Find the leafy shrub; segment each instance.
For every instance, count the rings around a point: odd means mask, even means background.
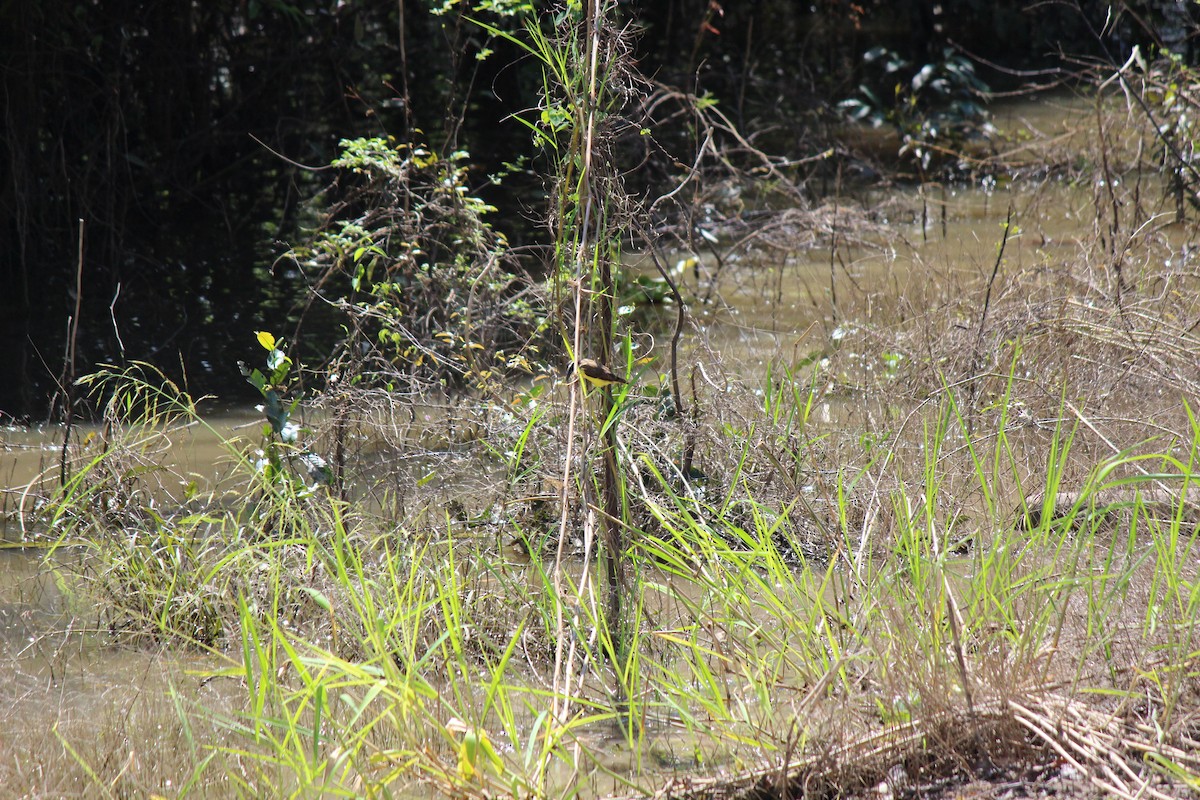
[[[468,155],[460,150],[443,158],[423,147],[395,143],[392,139],[374,138],[342,141],[342,153],[332,164],[340,173],[326,194],[331,197],[325,217],[310,244],[291,253],[302,265],[318,270],[316,289],[348,318],[345,343],[331,368],[331,377],[417,391],[435,387],[490,387],[495,376],[514,369],[533,371],[539,351],[538,342],[545,330],[545,308],[538,283],[519,266],[504,236],[484,220],[493,208],[472,194],[468,186]]]
[[[839,102],[838,107],[850,119],[877,127],[887,124],[896,128],[904,141],[899,155],[911,155],[924,170],[929,167],[936,143],[960,140],[985,127],[987,116],[980,100],[989,88],[975,73],[973,64],[965,57],[948,49],[944,51],[941,60],[917,66],[887,48],[876,46],[863,55],[865,77],[855,96]]]

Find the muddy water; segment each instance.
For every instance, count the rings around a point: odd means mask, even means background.
[[[701,318],[700,338],[705,346],[719,353],[735,374],[761,374],[762,365],[775,358],[799,360],[817,351],[837,346],[856,319],[867,322],[877,314],[886,319],[920,314],[949,287],[970,283],[979,287],[993,269],[1009,203],[1013,208],[1013,220],[1020,230],[1005,243],[1003,270],[1013,273],[1078,255],[1079,240],[1091,231],[1093,198],[1088,188],[1020,182],[999,189],[987,184],[930,191],[924,198],[915,189],[899,189],[888,193],[880,218],[887,226],[887,239],[840,245],[832,252],[828,249],[785,254],[778,269],[760,269],[761,255],[745,256],[742,270],[725,266],[718,293],[728,304],[708,310]],[[866,309],[865,317],[848,318],[840,309],[852,304]],[[928,219],[922,223],[922,206],[929,206]],[[944,227],[940,216],[943,205],[947,211]]]
[[[717,353],[734,374],[761,375],[764,363],[774,359],[798,361],[839,344],[851,322],[840,310],[852,299],[886,318],[895,317],[897,308],[908,307],[909,315],[922,312],[932,299],[966,282],[978,288],[992,270],[1010,205],[1015,229],[1005,245],[1003,270],[1008,273],[1078,257],[1080,242],[1094,235],[1096,186],[1041,179],[1032,169],[1032,177],[1000,178],[981,172],[973,185],[858,187],[852,197],[882,229],[851,243],[840,235],[835,245],[795,250],[781,249],[766,237],[751,237],[720,264],[702,253],[698,272],[685,270],[681,277],[700,295],[715,274],[721,304],[691,309],[700,321],[699,340]],[[994,126],[1014,137],[1015,142],[994,147],[1011,161],[1039,164],[1047,147],[1058,156],[1075,153],[1085,139],[1095,136],[1095,107],[1090,100],[1059,96],[1039,102],[1006,103],[992,108]],[[1156,176],[1143,177],[1141,196],[1161,224],[1174,220],[1174,207]],[[856,133],[894,154],[899,144],[885,131],[861,131]],[[855,224],[832,198],[823,201],[835,222],[841,213],[848,231]],[[1179,230],[1167,233],[1182,239],[1187,232]]]
[[[1003,221],[1010,205],[1021,230],[1005,247],[1006,269],[1015,270],[1072,254],[1077,239],[1091,234],[1092,188],[1019,181],[1003,185],[984,179],[974,186],[865,192],[862,199],[884,232],[873,239],[828,249],[778,253],[763,249],[736,254],[724,265],[717,293],[723,304],[697,310],[697,342],[707,351],[720,354],[722,369],[733,375],[761,375],[765,362],[780,359],[798,364],[842,343],[854,321],[841,316],[838,306],[851,296],[892,317],[898,304],[910,304],[914,313],[945,287],[989,274],[994,263]],[[162,654],[113,645],[86,609],[74,607],[62,573],[40,565],[39,552],[15,549],[0,552],[0,656],[8,667],[8,678],[0,686],[0,759],[15,755],[14,733],[51,730],[58,723],[74,738],[86,738],[97,720],[111,721],[132,713],[137,702],[157,704],[137,712],[150,721],[138,731],[149,738],[130,750],[154,748],[154,731],[166,726],[177,732],[180,723],[167,699],[176,686],[187,698],[201,697],[206,705],[221,705],[223,698],[188,675],[189,670],[217,667],[216,659],[179,653]],[[0,486],[4,487],[2,540],[17,543],[27,538],[17,511],[29,484],[52,486],[57,479],[61,429],[0,430]],[[256,440],[262,417],[250,409],[211,417],[208,426],[194,425],[173,433],[168,462],[172,474],[217,487],[228,478],[230,454],[220,442],[234,435]],[[995,121],[1007,130],[1025,128],[1061,138],[1065,146],[1087,125],[1088,104],[1044,103],[1000,109]],[[817,413],[831,424],[872,425],[867,408],[827,404]],[[863,351],[872,369],[886,369],[885,353]],[[701,261],[701,281],[715,272],[716,264]],[[95,429],[79,428],[76,439],[83,443]],[[662,355],[666,342],[654,345]]]
[[[70,572],[43,566],[39,553],[17,549],[0,550],[0,662],[5,665],[4,680],[0,682],[0,783],[2,796],[95,796],[96,786],[86,775],[89,765],[101,768],[112,759],[120,761],[124,783],[170,796],[179,779],[206,755],[188,735],[188,725],[178,711],[196,705],[219,712],[233,709],[234,687],[229,681],[206,683],[198,676],[219,666],[217,659],[187,652],[164,652],[132,646],[119,646],[100,628],[96,612],[73,599]]]
[[[258,438],[263,422],[261,414],[252,408],[206,416],[204,424],[197,423],[176,425],[161,435],[148,435],[140,441],[139,448],[170,472],[181,478],[195,477],[206,483],[215,483],[217,488],[228,474],[233,455],[228,444],[248,443]],[[24,494],[50,490],[59,484],[64,433],[60,425],[35,428],[6,427],[0,430],[0,487],[4,491],[3,510],[9,512],[19,508]],[[69,469],[76,469],[78,463],[86,463],[88,456],[97,452],[103,431],[95,424],[83,424],[72,427]],[[6,514],[0,521],[7,541],[20,538],[13,533],[14,521]]]

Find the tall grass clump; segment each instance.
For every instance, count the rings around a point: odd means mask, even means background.
[[[90,436],[75,459],[71,478],[43,508],[51,558],[58,552],[82,548],[82,554],[73,560],[98,602],[101,614],[115,630],[166,636],[211,646],[221,635],[222,587],[205,580],[206,563],[213,551],[207,531],[221,521],[205,512],[189,513],[178,508],[197,489],[163,463],[171,441],[189,427],[202,424],[195,401],[175,383],[147,364],[136,364],[126,369],[108,368],[80,380],[104,403],[102,429]]]
[[[984,771],[1010,764],[1068,758],[1100,789],[1130,796],[1149,781],[1194,779],[1189,712],[1195,701],[1196,528],[1190,487],[1200,439],[1194,419],[1187,445],[1123,451],[1091,465],[1079,490],[1067,491],[1062,476],[1076,469],[1078,426],[1064,407],[1039,473],[1028,473],[1011,437],[1019,432],[1000,403],[988,426],[967,421],[960,396],[950,387],[914,434],[879,432],[864,465],[839,469],[827,491],[801,481],[839,445],[813,428],[820,382],[807,380],[808,390],[764,392],[761,411],[785,425],[724,429],[727,472],[706,455],[709,482],[685,481],[647,438],[627,443],[640,510],[630,549],[629,636],[617,647],[602,586],[588,578],[589,561],[560,558],[554,548],[507,552],[448,509],[430,509],[394,528],[335,498],[332,486],[279,477],[262,448],[273,446],[284,469],[294,453],[278,441],[230,442],[229,472],[243,502],[178,496],[175,511],[132,478],[122,513],[128,547],[103,547],[111,522],[88,517],[97,497],[83,463],[50,520],[63,542],[96,541],[86,561],[97,581],[123,587],[107,599],[141,635],[205,646],[225,665],[209,676],[234,690],[227,712],[191,707],[225,733],[207,744],[198,787],[220,774],[239,794],[383,796],[424,789],[475,797],[649,792],[668,775],[687,775],[696,792],[870,787],[905,774]],[[185,395],[153,373],[115,373],[103,379],[122,409],[152,409],[110,427],[136,443],[196,418]],[[162,467],[137,473],[165,486],[178,479]],[[788,474],[778,490],[760,479],[764,469]],[[96,458],[94,485],[118,467]]]
[[[155,368],[139,363],[126,368],[107,367],[80,380],[103,406],[103,426],[88,439],[74,461],[72,477],[42,508],[46,534],[34,544],[45,544],[50,558],[70,554],[69,562],[86,582],[111,630],[210,648],[221,646],[239,594],[261,596],[272,581],[314,579],[311,560],[304,551],[333,500],[321,487],[328,474],[316,466],[321,459],[303,441],[305,433],[280,398],[291,363],[268,334],[258,334],[274,367],[270,387],[257,369],[252,372],[264,391],[264,423],[258,438],[225,437],[201,416],[197,400]],[[202,476],[186,473],[170,461],[171,447],[199,429],[224,450],[223,472],[213,484]]]
[[[1159,679],[1196,669],[1190,623],[1182,622],[1195,592],[1176,593],[1177,581],[1194,586],[1195,563],[1185,567],[1175,554],[1193,552],[1195,522],[1184,536],[1173,523],[1190,503],[1191,464],[1173,457],[1120,454],[1096,466],[1082,491],[1064,508],[1053,504],[1032,524],[1021,508],[996,514],[1017,470],[1004,426],[985,436],[971,434],[950,398],[922,437],[923,469],[914,475],[897,466],[886,504],[891,520],[873,530],[865,553],[842,547],[824,564],[807,558],[798,566],[782,557],[778,544],[794,525],[783,509],[764,507],[748,495],[741,513],[676,493],[654,508],[661,532],[642,536],[638,552],[664,575],[647,588],[661,595],[658,629],[642,661],[659,713],[708,743],[697,750],[729,764],[762,758],[795,771],[795,781],[856,780],[873,786],[897,763],[942,771],[952,762],[973,766],[1034,758],[1045,747],[1091,770],[1097,787],[1130,794],[1151,775],[1140,767],[1111,780],[1103,775],[1113,760],[1127,766],[1140,733],[1128,705],[1148,702],[1156,719],[1170,718],[1179,703],[1179,684]],[[970,508],[946,491],[948,467],[965,459],[984,505]],[[1072,430],[1058,433],[1041,484],[1051,487],[1070,453]],[[1163,742],[1190,766],[1188,723],[1178,717]],[[1143,499],[1152,487],[1164,485],[1172,492],[1155,491],[1158,522]],[[1167,600],[1177,627],[1155,623]],[[771,780],[770,769],[747,773],[747,785]],[[1065,715],[1075,727],[1065,739],[1053,727]],[[1079,731],[1105,718],[1095,742]],[[824,761],[831,747],[839,754],[836,765]],[[1146,459],[1157,462],[1153,471],[1139,469]]]
[[[531,548],[532,586],[502,576],[508,615],[489,620],[483,592],[485,557],[465,558],[451,536],[433,546],[442,562],[425,553],[408,568],[393,565],[391,549],[369,557],[351,548],[335,549],[321,564],[343,577],[355,623],[354,646],[379,689],[361,696],[362,709],[379,702],[405,708],[417,721],[355,712],[347,723],[347,739],[334,743],[345,762],[335,769],[340,778],[386,788],[402,773],[405,780],[431,781],[453,790],[545,795],[570,773],[589,769],[586,749],[579,753],[577,731],[617,719],[633,693],[637,635],[627,593],[627,508],[616,435],[622,395],[607,388],[589,393],[579,381],[571,383],[565,413],[553,422],[566,430],[559,471],[558,531],[549,549]],[[615,5],[595,2],[584,7],[570,3],[554,15],[525,14],[515,30],[477,22],[488,33],[513,43],[533,58],[543,77],[542,108],[525,122],[552,166],[548,219],[553,245],[550,284],[564,311],[554,324],[569,363],[589,358],[611,369],[627,371],[631,362],[615,363],[617,274],[621,265],[623,201],[609,148],[628,80],[621,60],[624,43],[614,28]],[[278,650],[256,644],[255,652],[280,655],[302,678],[302,685],[272,696],[287,720],[315,714],[311,736],[285,734],[274,742],[314,741],[323,717],[326,674],[338,690],[366,687],[358,666],[332,660],[333,652],[316,653],[280,644]],[[520,465],[533,421],[516,438],[510,465]],[[582,539],[583,566],[570,568],[568,542]],[[256,628],[255,642],[280,642],[283,630]],[[383,571],[384,579],[350,567],[368,560]],[[597,585],[592,575],[596,557],[602,558],[605,580]],[[314,768],[304,772],[304,781],[324,782],[326,773]],[[513,654],[542,677],[517,673]],[[377,768],[383,762],[404,766],[395,775]],[[273,673],[278,663],[259,663],[258,672]],[[376,610],[388,615],[388,624],[381,627]]]

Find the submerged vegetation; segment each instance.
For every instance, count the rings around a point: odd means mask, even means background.
[[[1195,411],[1200,286],[1194,257],[1193,70],[1169,57],[1101,73],[1072,108],[1083,110],[1071,131],[992,133],[987,152],[967,136],[932,134],[947,113],[976,118],[978,106],[939,106],[936,69],[877,107],[921,164],[912,198],[885,203],[867,186],[815,201],[789,162],[758,150],[713,98],[650,86],[634,73],[611,3],[567,3],[553,15],[491,2],[521,24],[470,23],[538,65],[541,105],[518,113],[537,148],[550,241],[537,268],[524,268],[469,187],[470,156],[382,138],[346,140],[315,232],[289,255],[311,282],[311,305],[295,334],[259,331],[240,370],[263,401],[251,435],[215,432],[202,400],[149,364],[105,366],[79,382],[103,413],[102,425],[70,448],[69,468],[24,487],[16,513],[24,538],[109,646],[166,650],[178,674],[159,709],[9,743],[0,782],[23,795],[72,791],[95,796],[395,797],[434,792],[458,797],[927,795],[975,782],[1043,783],[1065,793],[1169,798],[1200,790],[1200,557],[1200,422]],[[941,231],[928,212],[936,169],[984,187],[993,240],[967,254],[950,233],[949,194],[967,184],[941,183]],[[217,475],[205,476],[171,462],[173,446],[203,428],[222,443]],[[305,364],[289,349],[307,324],[342,325],[343,341],[326,363]],[[750,368],[718,336],[735,324],[771,334]],[[942,61],[955,104],[980,87],[957,54]],[[631,162],[669,176],[665,191],[643,194]],[[175,746],[147,753],[133,732],[158,726]],[[618,380],[596,384],[574,377],[584,359]]]

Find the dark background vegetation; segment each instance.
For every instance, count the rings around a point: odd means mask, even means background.
[[[331,176],[302,166],[328,165],[341,138],[390,133],[402,141],[424,141],[440,152],[469,149],[481,195],[501,209],[493,222],[518,243],[536,242],[541,185],[534,171],[517,172],[497,187],[486,184],[501,164],[534,154],[528,133],[507,115],[535,105],[540,79],[532,64],[463,19],[461,6],[439,16],[435,0],[368,2],[361,0],[61,0],[10,0],[0,3],[0,71],[4,113],[0,163],[0,417],[30,420],[60,415],[68,323],[74,313],[79,220],[86,224],[77,361],[83,370],[100,361],[149,360],[186,379],[194,391],[219,391],[225,398],[250,389],[236,372],[257,328],[286,332],[307,286],[295,264],[278,259],[316,217],[312,200]],[[1151,44],[1164,3],[1028,3],[1023,0],[810,0],[658,0],[620,3],[628,22],[640,28],[638,68],[653,80],[717,98],[730,118],[775,152],[802,157],[817,151],[840,102],[854,93],[865,51],[885,45],[918,67],[951,50],[977,59],[978,76],[996,90],[1054,81],[1080,57],[1119,58],[1135,43]],[[331,346],[317,337],[303,344],[315,358]],[[1111,11],[1119,12],[1103,37],[1094,35]],[[491,22],[512,27],[514,20],[491,16]]]

